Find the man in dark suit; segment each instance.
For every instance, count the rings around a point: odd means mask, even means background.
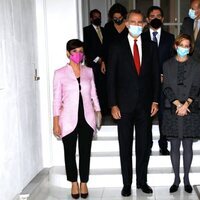
[[[144,40],[141,36],[143,25],[143,14],[138,10],[133,10],[128,13],[126,24],[129,31],[128,36],[118,43],[113,44],[109,52],[108,63],[109,67],[107,70],[107,80],[108,98],[109,104],[113,118],[117,120],[121,167],[124,187],[121,192],[122,196],[131,196],[132,172],[132,156],[133,134],[134,125],[136,131],[135,136],[136,150],[136,178],[137,188],[146,193],[151,193],[153,192],[151,188],[147,183],[147,171],[150,154],[150,145],[148,137],[149,131],[149,125],[150,117],[155,115],[158,110],[158,102],[160,83],[158,60],[157,56],[156,45],[154,42]]]
[[[150,40],[155,41],[158,47],[158,55],[159,59],[160,75],[161,81],[162,83],[163,77],[163,63],[174,55],[174,51],[173,47],[175,38],[174,39],[174,35],[164,30],[162,26],[164,19],[164,15],[163,11],[160,7],[156,6],[152,6],[148,9],[147,13],[147,17],[146,19],[148,23],[148,30],[141,35],[147,40]],[[160,153],[163,155],[169,155],[169,152],[167,148],[167,143],[166,136],[163,136],[162,130],[163,108],[163,99],[164,97],[162,92],[162,90],[160,94],[159,105],[158,118],[159,124],[160,138],[158,142],[159,144],[160,149]],[[151,136],[152,134],[152,125],[150,128]],[[150,139],[152,142],[152,137]]]
[[[184,19],[181,29],[180,33],[188,34],[189,35],[193,38],[194,42],[194,50],[192,54],[193,59],[194,59],[198,62],[200,62],[200,30],[199,32],[200,26],[200,0],[195,0],[191,1],[191,7],[188,14],[190,16],[185,18]]]
[[[90,11],[90,20],[91,24],[83,29],[84,45],[86,60],[85,58],[86,64],[87,66],[92,68],[93,70],[97,92],[102,112],[103,115],[107,113],[107,104],[106,85],[105,68],[101,68],[103,53],[103,39],[104,31],[102,27],[101,26],[101,13],[99,10],[95,9]]]

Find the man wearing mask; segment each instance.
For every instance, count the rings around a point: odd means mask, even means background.
[[[122,196],[131,196],[132,172],[132,154],[133,138],[135,138],[136,164],[136,182],[137,188],[142,190],[145,193],[152,193],[153,191],[147,183],[147,171],[150,154],[149,129],[149,125],[150,117],[155,115],[158,110],[158,101],[160,85],[159,68],[157,54],[157,48],[155,42],[144,40],[141,36],[142,30],[144,25],[142,13],[138,10],[132,10],[127,14],[126,26],[129,32],[128,36],[119,42],[112,45],[109,54],[107,74],[108,80],[107,78],[108,98],[109,104],[113,118],[117,120],[121,167],[123,182]],[[135,125],[135,137],[133,137],[133,129]]]
[[[192,54],[193,59],[197,61],[198,62],[200,62],[200,35],[199,31],[200,27],[200,0],[195,0],[191,1],[191,6],[188,13],[189,16],[185,18],[184,19],[181,29],[180,33],[182,33],[190,35],[194,41],[194,50]]]
[[[90,11],[90,20],[91,24],[88,26],[84,27],[83,32],[85,54],[85,58],[86,64],[87,66],[92,68],[94,73],[95,83],[102,113],[104,116],[107,112],[107,104],[106,85],[106,80],[105,73],[104,69],[101,69],[101,65],[103,61],[102,56],[103,58],[103,44],[104,30],[102,26],[101,28],[101,13],[99,10],[95,9]]]
[[[147,17],[146,19],[148,23],[148,27],[147,31],[142,34],[145,39],[155,41],[158,47],[158,49],[159,65],[161,82],[162,84],[163,76],[163,63],[174,55],[174,51],[173,47],[174,41],[175,40],[174,35],[164,30],[162,26],[163,25],[164,17],[163,11],[160,7],[156,6],[152,6],[148,9],[147,13]],[[160,150],[160,154],[163,155],[169,155],[169,152],[167,148],[167,141],[165,136],[163,136],[162,132],[162,128],[163,108],[163,99],[164,97],[162,92],[160,94],[159,103],[159,107],[158,116],[159,126],[160,138],[158,142],[159,144]],[[152,141],[152,125],[153,117],[151,120],[150,134],[151,133],[150,141]],[[161,90],[162,91],[162,87]]]

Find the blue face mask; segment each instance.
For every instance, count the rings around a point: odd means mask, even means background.
[[[189,8],[189,13],[188,14],[191,19],[195,19],[196,18],[195,11],[196,10],[190,9]]]
[[[142,26],[133,25],[129,25],[128,29],[130,34],[134,37],[139,37],[137,36],[141,35],[143,27],[142,29]]]
[[[185,48],[178,46],[177,51],[176,49],[178,56],[183,57],[189,54],[189,48]]]

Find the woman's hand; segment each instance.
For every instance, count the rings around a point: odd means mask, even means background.
[[[53,120],[53,132],[55,136],[55,137],[60,138],[61,136],[61,130],[59,124],[59,116],[55,116]]]
[[[176,114],[179,116],[186,116],[188,113],[189,112],[191,111],[188,109],[188,104],[184,103],[186,104],[180,105],[182,106],[177,107]]]

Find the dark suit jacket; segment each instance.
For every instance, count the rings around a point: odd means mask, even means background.
[[[194,24],[194,20],[188,17],[186,17],[183,22],[180,33],[188,34],[188,35],[192,36],[193,40],[194,39],[193,35],[195,34],[193,34],[194,30],[193,32]],[[199,62],[200,62],[200,30],[197,37],[197,38],[195,42],[195,46],[194,51],[192,55],[193,59],[194,59]]]
[[[93,61],[97,56],[102,58],[103,54],[103,46],[101,42],[93,25],[88,25],[90,26],[84,27],[83,31],[84,41],[84,47],[86,59],[86,65],[89,67],[94,67],[96,63],[93,62]],[[104,35],[104,31],[102,27],[101,26],[101,30],[103,37]]]
[[[174,47],[173,49],[174,41],[175,39],[173,34],[170,33],[165,31],[166,30],[161,29],[161,33],[160,40],[158,48],[158,54],[159,60],[160,74],[163,74],[163,63],[170,58],[174,56]],[[147,40],[151,40],[149,28],[148,31],[147,31],[142,34],[144,39]]]
[[[144,109],[150,110],[152,102],[158,102],[159,91],[160,87],[160,79],[156,45],[154,42],[145,40],[142,37],[142,63],[140,73],[140,75],[137,74],[132,54],[127,36],[126,38],[120,42],[113,45],[109,54],[107,74],[108,99],[110,107],[117,105],[121,111],[127,113],[133,111],[139,102],[140,102],[144,105]]]

